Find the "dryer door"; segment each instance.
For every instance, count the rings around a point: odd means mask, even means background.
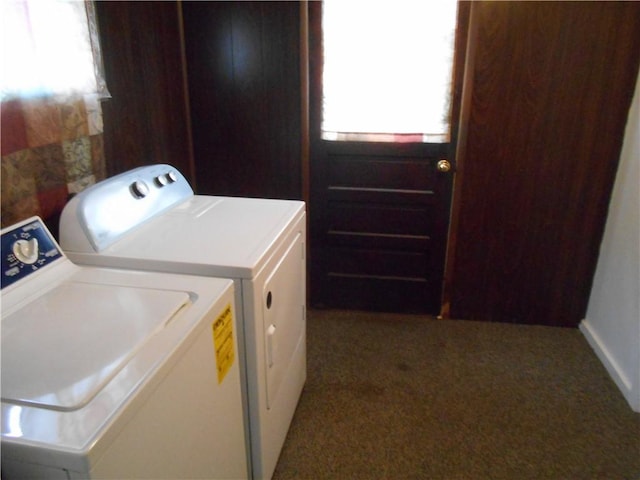
[[[265,363],[267,382],[267,408],[271,408],[275,404],[277,395],[281,385],[286,376],[295,353],[301,341],[305,341],[305,285],[302,234],[298,233],[286,249],[284,254],[265,282],[262,293],[263,304]]]

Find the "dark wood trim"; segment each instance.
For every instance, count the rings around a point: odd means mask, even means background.
[[[455,173],[453,186],[451,212],[447,245],[440,317],[445,319],[450,318],[452,279],[455,262],[455,253],[461,204],[461,192],[463,187],[464,173],[464,161],[466,149],[467,129],[468,120],[470,113],[473,84],[475,53],[475,33],[472,29],[476,28],[477,22],[473,21],[473,1],[460,1],[458,15],[458,30],[456,36],[456,49],[454,99],[453,106],[455,114],[452,113],[452,127],[453,125],[451,144],[455,146]]]
[[[186,114],[186,123],[185,127],[187,131],[188,166],[189,166],[187,177],[190,181],[192,188],[197,191],[197,179],[195,173],[195,162],[193,142],[192,123],[191,117],[190,100],[188,84],[188,80],[185,39],[184,24],[182,8],[183,0],[178,0],[177,5],[177,14],[179,26],[179,33],[181,61],[182,75],[184,87],[184,98]]]
[[[310,169],[309,110],[309,34],[308,1],[302,0],[300,3],[300,73],[301,85],[300,89],[301,93],[301,117],[300,121],[301,127],[301,184],[302,198],[308,205],[310,200]]]
[[[452,95],[450,119],[450,143],[449,158],[455,168],[457,161],[456,155],[460,125],[461,102],[463,91],[464,79],[464,75],[467,70],[465,66],[467,55],[469,20],[471,6],[471,2],[467,1],[459,1],[457,15],[452,78]]]
[[[301,192],[302,200],[306,202],[307,214],[306,219],[307,233],[310,229],[310,165],[309,98],[309,27],[308,0],[301,0],[300,5],[300,84],[301,108],[300,129],[301,138],[300,142],[301,174]],[[311,248],[311,242],[307,234],[307,241],[305,246],[306,252],[306,258],[309,259]],[[306,274],[306,281],[308,287],[311,284],[310,271],[307,267]],[[306,288],[306,298],[308,304],[310,300],[310,288]]]

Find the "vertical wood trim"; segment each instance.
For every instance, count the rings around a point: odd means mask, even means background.
[[[450,144],[449,160],[455,168],[456,159],[455,154],[457,147],[457,142],[460,125],[461,97],[463,92],[466,54],[468,39],[471,2],[467,1],[459,1],[457,11],[455,39],[452,72],[450,124]]]
[[[184,26],[182,7],[182,0],[176,1],[177,14],[177,18],[179,29],[179,35],[181,64],[183,84],[184,101],[186,117],[185,122],[185,126],[187,133],[187,143],[188,157],[187,161],[188,167],[187,177],[190,181],[193,191],[197,190],[197,179],[195,173],[195,164],[192,129],[191,118],[190,100],[188,80],[186,54],[186,50]]]
[[[455,141],[455,169],[453,185],[451,212],[446,252],[440,317],[445,319],[450,318],[450,310],[453,274],[455,261],[455,251],[461,204],[461,192],[464,176],[464,160],[466,151],[467,129],[469,119],[473,89],[476,35],[476,22],[474,18],[474,1],[461,1],[459,5],[458,28],[465,31],[456,34],[456,64],[457,74],[461,77],[459,90],[460,100],[455,97],[454,108],[458,107],[457,118],[452,115],[452,121],[456,122],[455,133],[452,137],[452,147]],[[464,57],[460,58],[458,52],[462,47],[464,51]],[[459,71],[460,65],[464,65],[463,70]]]
[[[307,212],[306,220],[307,224],[307,233],[310,229],[310,172],[309,107],[309,27],[308,4],[308,0],[302,0],[300,3],[300,77],[301,85],[300,89],[301,105],[300,156],[301,158],[301,195],[306,204]],[[310,259],[310,236],[307,236],[307,241],[305,247],[305,258]],[[310,286],[311,282],[310,269],[306,268],[306,284]],[[306,288],[306,302],[310,303],[310,288]]]
[[[308,205],[310,198],[310,188],[309,139],[309,46],[308,1],[304,0],[300,2],[300,54],[301,108],[301,192],[302,198]]]

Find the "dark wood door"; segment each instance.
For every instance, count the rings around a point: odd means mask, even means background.
[[[467,77],[465,81],[458,164],[445,296],[453,318],[569,326],[574,328],[584,318],[621,148],[628,111],[638,73],[640,54],[640,2],[512,2],[472,2]]]
[[[454,142],[436,144],[412,143],[331,142],[320,139],[322,87],[322,63],[321,2],[309,2],[310,44],[310,148],[311,194],[310,211],[311,253],[310,257],[311,285],[311,304],[316,307],[343,308],[385,311],[439,313],[453,173],[453,169],[446,173],[437,171],[436,164],[442,159],[454,164]],[[454,126],[460,92],[458,87],[454,92]],[[466,27],[458,38],[458,45],[465,46]],[[462,65],[464,47],[458,50],[457,65]],[[458,68],[457,79],[462,77]]]

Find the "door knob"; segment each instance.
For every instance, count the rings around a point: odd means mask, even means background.
[[[437,170],[440,172],[445,173],[450,171],[451,169],[451,163],[447,160],[442,159],[444,160],[439,160],[436,165]]]

